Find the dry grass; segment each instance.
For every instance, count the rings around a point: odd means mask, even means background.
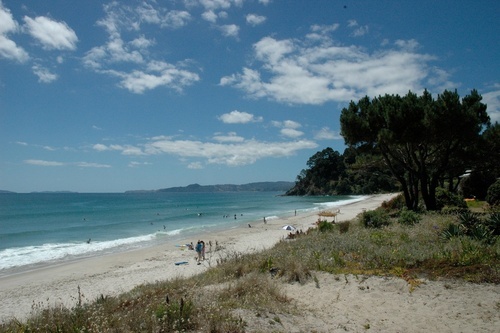
[[[234,332],[244,332],[248,321],[263,318],[279,326],[280,318],[294,311],[293,305],[281,289],[283,283],[304,283],[314,278],[314,271],[322,271],[337,274],[359,274],[394,275],[405,279],[411,288],[418,288],[420,276],[424,275],[428,278],[459,278],[478,283],[485,282],[500,283],[500,240],[490,244],[462,237],[445,240],[439,236],[449,223],[456,223],[456,215],[424,214],[419,224],[411,225],[397,224],[397,217],[391,218],[390,225],[381,229],[366,228],[358,221],[335,225],[330,229],[320,233],[319,228],[292,240],[281,241],[272,249],[253,254],[227,253],[221,252],[216,265],[200,275],[185,279],[177,279],[138,286],[131,291],[118,297],[102,297],[82,305],[79,293],[72,308],[46,308],[42,304],[34,305],[32,317],[22,322],[13,320],[0,326],[0,332]]]

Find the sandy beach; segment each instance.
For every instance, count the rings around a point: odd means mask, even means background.
[[[286,285],[285,291],[303,311],[303,316],[286,318],[282,323],[286,332],[325,332],[366,331],[369,327],[371,332],[495,332],[500,326],[500,286],[487,284],[477,285],[462,282],[426,281],[411,293],[405,280],[394,278],[347,276],[337,277],[330,274],[318,274],[320,288],[313,282],[303,285]],[[197,274],[216,264],[218,252],[208,252],[205,261],[200,265],[195,264],[195,252],[175,245],[194,242],[198,239],[187,239],[142,249],[76,261],[0,278],[0,322],[14,317],[22,319],[29,315],[33,304],[40,306],[64,305],[70,307],[76,305],[79,287],[83,301],[91,301],[102,295],[111,296],[128,291],[140,284]],[[216,241],[226,251],[250,252],[270,248],[289,233],[281,227],[288,224],[305,231],[319,219],[317,213],[308,213],[290,217],[252,223],[251,228],[244,226],[229,230],[199,235],[207,244],[210,240],[214,246]],[[395,195],[386,194],[371,196],[362,201],[339,207],[340,211],[336,218],[338,222],[352,219],[364,210],[374,209]],[[186,260],[188,264],[174,265]]]

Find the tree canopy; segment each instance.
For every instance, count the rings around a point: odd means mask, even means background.
[[[367,152],[360,148],[348,148],[341,154],[329,147],[314,154],[307,162],[308,169],[303,169],[297,178],[295,186],[287,192],[287,195],[336,195],[359,194],[368,194],[380,192],[396,191],[400,190],[396,181],[387,168],[381,156],[375,152]]]
[[[420,195],[429,211],[438,208],[436,202],[436,188],[444,183],[445,179],[452,183],[465,169],[473,164],[481,139],[481,132],[491,124],[486,111],[486,105],[481,102],[482,98],[475,89],[461,100],[457,92],[445,91],[434,99],[426,89],[420,97],[410,91],[405,96],[391,95],[380,96],[372,99],[365,97],[343,109],[340,116],[341,134],[348,146],[357,148],[364,147],[368,151],[375,151],[381,155],[387,167],[401,184],[407,207],[411,209],[417,209]]]

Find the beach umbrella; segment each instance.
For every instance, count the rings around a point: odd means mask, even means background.
[[[282,227],[282,229],[287,230],[291,230],[291,231],[295,230],[295,227],[288,225],[286,225]]]

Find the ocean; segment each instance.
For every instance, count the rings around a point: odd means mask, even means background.
[[[264,217],[269,220],[316,210],[321,210],[364,199],[363,197],[352,196],[298,197],[283,196],[277,192],[175,193],[148,192],[144,193],[34,193],[24,194],[10,193],[0,194],[0,276],[7,275],[43,266],[81,258],[97,256],[155,245],[163,242],[184,239],[206,232],[234,228],[251,223],[262,222]]]

